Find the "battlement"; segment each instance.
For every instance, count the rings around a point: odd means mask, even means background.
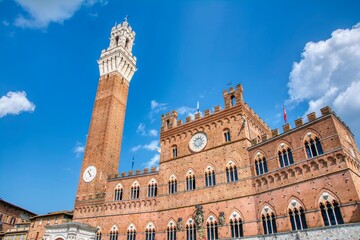
[[[271,136],[266,135],[266,134],[262,135],[260,139],[259,138],[255,138],[251,140],[252,146],[254,146],[258,144],[260,144],[278,136],[285,134],[291,131],[291,130],[296,131],[296,129],[300,128],[306,124],[313,122],[325,116],[332,114],[348,129],[350,130],[346,125],[332,110],[329,106],[327,106],[320,109],[321,113],[321,117],[317,117],[315,112],[310,112],[312,113],[307,114],[307,122],[304,122],[303,118],[299,118],[294,121],[295,125],[295,129],[292,129],[290,123],[285,123],[282,127],[283,132],[281,134],[278,128],[274,129],[271,130]]]
[[[142,171],[138,169],[134,172],[135,171],[131,170],[127,172],[123,172],[120,174],[109,175],[108,178],[109,181],[116,180],[120,179],[133,177],[136,176],[136,177],[141,176],[155,174],[159,173],[156,167],[152,167],[149,172],[149,168],[146,168]]]
[[[165,114],[161,115],[162,124],[160,132],[164,132],[171,129],[188,124],[195,121],[206,118],[215,114],[221,113],[235,107],[239,109],[239,111],[256,121],[270,131],[270,127],[255,113],[255,111],[246,104],[243,99],[243,88],[241,84],[237,84],[236,88],[232,87],[229,89],[223,91],[224,103],[224,110],[219,105],[215,106],[211,109],[207,109],[202,112],[198,112],[193,115],[187,116],[184,121],[182,120],[178,120],[178,113],[174,110]]]

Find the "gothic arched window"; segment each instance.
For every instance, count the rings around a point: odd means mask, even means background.
[[[198,239],[196,237],[196,226],[194,220],[191,218],[187,221],[186,226],[186,240],[194,240]]]
[[[307,229],[307,225],[306,221],[305,212],[304,208],[301,206],[299,202],[294,199],[295,200],[292,200],[288,207],[289,208],[288,213],[289,211],[290,224],[291,222],[292,229],[293,231]]]
[[[227,182],[231,182],[238,181],[238,175],[237,168],[234,162],[230,161],[229,161],[226,166],[226,174]]]
[[[118,230],[116,226],[113,226],[110,232],[110,240],[118,240]]]
[[[262,212],[261,219],[262,217],[262,222],[264,234],[272,234],[277,232],[276,221],[276,217],[272,210],[267,206],[265,206]]]
[[[138,199],[139,197],[140,186],[139,185],[137,182],[135,182],[132,184],[131,191],[131,199]]]
[[[308,158],[312,158],[323,154],[322,144],[321,143],[319,137],[310,132],[308,132],[306,138],[304,142],[306,153]]]
[[[176,226],[175,222],[171,221],[168,223],[167,230],[167,240],[176,240]]]
[[[224,141],[226,142],[230,142],[231,140],[230,130],[229,129],[225,129],[223,133],[224,135]]]
[[[127,232],[127,240],[136,240],[136,229],[134,225],[132,224],[128,227]]]
[[[149,182],[148,187],[148,197],[156,197],[157,195],[157,182],[153,179]]]
[[[206,187],[208,187],[215,186],[216,184],[215,172],[211,166],[208,166],[205,172],[205,177]]]
[[[243,222],[239,214],[235,210],[231,215],[230,219],[230,223],[231,233],[232,238],[238,238],[243,237]]]
[[[265,156],[259,152],[257,152],[257,157],[256,155],[255,162],[256,174],[259,175],[264,174],[268,172],[267,162]]]
[[[118,184],[115,189],[114,196],[114,201],[121,201],[123,196],[123,188],[121,184]]]
[[[177,192],[177,180],[175,176],[173,175],[172,175],[169,180],[168,184],[169,186],[168,185],[169,189],[169,194],[173,194]]]
[[[281,167],[285,167],[293,164],[294,162],[292,153],[291,149],[286,145],[287,144],[281,143],[279,149],[278,147],[278,152],[279,162]]]
[[[187,191],[194,190],[196,187],[195,174],[190,170],[187,175],[186,178],[186,189]]]
[[[329,193],[325,192],[321,195],[320,206],[321,213],[324,223],[325,226],[329,226],[343,224],[343,220],[338,201],[332,196]]]
[[[172,148],[172,158],[177,158],[178,154],[178,150],[176,145],[175,144]]]
[[[101,240],[102,236],[101,230],[99,228],[96,233],[95,240]]]
[[[146,240],[155,240],[155,229],[152,223],[149,223],[146,227],[145,234]]]
[[[207,239],[209,240],[213,240],[218,239],[218,224],[216,220],[213,216],[210,216],[207,221]]]

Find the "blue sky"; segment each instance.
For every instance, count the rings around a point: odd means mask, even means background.
[[[174,109],[178,110],[181,119],[194,112],[199,100],[201,111],[223,103],[222,91],[239,83],[243,84],[245,101],[273,128],[283,128],[282,105],[286,105],[289,122],[294,126],[293,121],[310,111],[317,110],[326,105],[331,105],[352,129],[359,143],[360,107],[360,47],[360,1],[164,1],[50,0],[0,0],[0,183],[0,197],[6,200],[40,214],[63,209],[72,209],[79,179],[83,148],[85,143],[99,77],[97,62],[102,49],[108,48],[111,27],[120,22],[128,14],[130,24],[136,32],[134,54],[137,58],[137,70],[131,82],[127,108],[119,172],[131,170],[131,158],[135,157],[135,169],[142,169],[147,166],[157,166],[158,155],[155,148],[158,144],[161,114]]]

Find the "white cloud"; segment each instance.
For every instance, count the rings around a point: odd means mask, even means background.
[[[143,145],[138,145],[136,146],[131,148],[132,153],[133,152],[137,152],[142,146]]]
[[[89,6],[99,3],[102,5],[106,5],[108,1],[100,0],[46,0],[48,1],[40,0],[15,0],[23,9],[27,14],[27,16],[19,15],[15,20],[15,25],[19,27],[26,28],[31,28],[35,29],[38,28],[43,29],[47,27],[51,22],[58,23],[62,23],[66,20],[71,18],[75,13],[82,5]]]
[[[290,74],[290,80],[288,84],[290,97],[289,102],[294,104],[300,102],[307,101],[309,105],[306,113],[313,112],[318,112],[320,108],[327,105],[331,106],[349,125],[353,125],[353,131],[356,123],[360,124],[360,97],[358,93],[360,92],[360,23],[350,29],[339,29],[332,32],[331,37],[323,41],[307,43],[302,54],[302,58],[300,62],[294,63],[292,71]]]
[[[179,115],[190,116],[192,116],[193,117],[196,112],[196,109],[194,108],[183,106],[177,109],[176,110]]]
[[[136,131],[136,133],[140,134],[141,135],[145,135],[146,131],[145,130],[145,125],[142,123],[140,123]]]
[[[158,135],[158,131],[154,129],[152,129],[148,131],[148,135],[151,136],[156,137]]]
[[[148,144],[144,145],[143,148],[151,151],[156,151],[158,147],[159,143],[159,142],[158,140],[154,140],[152,141]]]
[[[150,168],[158,165],[160,160],[160,156],[161,155],[157,154],[153,156],[150,160],[145,163],[144,164],[146,168]]]
[[[0,118],[5,116],[9,114],[13,115],[17,115],[21,113],[22,112],[33,112],[35,109],[35,105],[27,99],[26,94],[24,91],[18,92],[11,92],[11,91],[6,94],[6,96],[2,96],[0,99]]]
[[[167,103],[160,103],[155,100],[153,100],[150,102],[151,108],[151,110],[149,114],[150,121],[153,122],[155,121],[154,116],[157,115],[161,115],[158,113],[166,111],[168,108]],[[159,117],[161,116],[157,116],[155,117]]]
[[[74,154],[75,152],[76,158],[77,158],[81,157],[85,149],[85,145],[80,142],[77,142],[74,148],[73,149]]]

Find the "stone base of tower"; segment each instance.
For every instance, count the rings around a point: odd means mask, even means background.
[[[91,225],[75,222],[70,222],[68,223],[48,226],[44,227],[46,228],[45,236],[44,234],[43,240],[75,240],[79,239],[84,240],[94,240],[95,238],[95,234],[97,230],[97,228],[90,226]]]

